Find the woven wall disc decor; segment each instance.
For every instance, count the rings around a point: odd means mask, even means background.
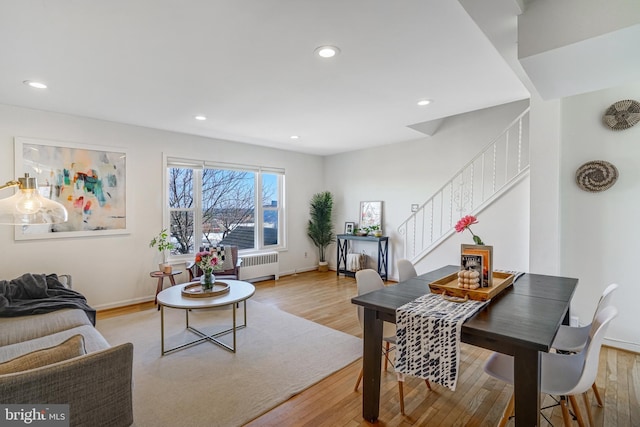
[[[582,190],[590,192],[600,192],[608,189],[615,184],[618,178],[618,170],[614,165],[606,161],[600,160],[588,162],[579,167],[576,172],[576,183]]]
[[[640,103],[634,100],[621,100],[611,105],[606,111],[603,117],[604,122],[611,130],[623,130],[631,127],[640,121]]]

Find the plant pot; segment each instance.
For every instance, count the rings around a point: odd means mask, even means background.
[[[375,231],[374,234],[375,237],[381,237],[382,235],[382,231]]]
[[[159,270],[166,274],[171,274],[172,272],[172,266],[169,264],[159,264]]]
[[[329,271],[328,262],[324,261],[325,262],[319,262],[318,269],[319,272],[325,272]]]

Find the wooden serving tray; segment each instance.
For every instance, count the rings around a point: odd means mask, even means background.
[[[182,296],[186,297],[197,298],[202,298],[215,297],[224,294],[228,293],[230,290],[229,284],[221,281],[216,281],[213,285],[212,289],[204,292],[200,283],[189,284],[184,286],[181,292]]]
[[[473,300],[482,301],[486,301],[497,295],[509,286],[513,284],[514,278],[513,274],[493,271],[493,286],[485,288],[480,288],[472,290],[458,287],[458,279],[457,272],[448,275],[429,284],[432,293],[443,294],[449,297],[467,298]]]

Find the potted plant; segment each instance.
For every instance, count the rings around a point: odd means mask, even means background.
[[[367,236],[369,232],[369,231],[368,227],[362,227],[356,229],[355,234],[359,236]]]
[[[373,234],[376,237],[381,237],[382,235],[382,231],[379,224],[375,224],[368,227],[369,234]]]
[[[167,259],[167,251],[174,249],[174,245],[169,240],[169,234],[167,229],[163,229],[159,234],[150,241],[149,247],[157,247],[158,251],[162,254],[162,262],[159,269],[165,273],[171,273],[172,268]]]
[[[328,271],[328,264],[326,260],[326,249],[328,245],[335,241],[334,227],[332,221],[333,196],[329,191],[314,194],[310,202],[310,218],[308,223],[307,234],[319,251],[319,271]]]

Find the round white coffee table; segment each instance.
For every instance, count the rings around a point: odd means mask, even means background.
[[[211,297],[191,297],[182,295],[183,288],[196,282],[173,286],[160,292],[157,296],[157,300],[161,313],[161,351],[162,355],[190,346],[207,341],[211,342],[235,353],[236,349],[236,331],[247,326],[247,319],[246,300],[255,294],[255,288],[251,283],[237,280],[224,280],[220,281],[229,285],[229,292]],[[216,307],[228,306],[232,305],[233,326],[229,329],[209,335],[189,325],[189,310],[208,309]],[[186,328],[200,337],[196,340],[165,350],[165,336],[164,313],[165,307],[185,310],[186,316]],[[241,301],[244,305],[244,323],[239,326],[236,321],[236,307]],[[233,333],[233,344],[232,347],[217,339],[229,333]]]

